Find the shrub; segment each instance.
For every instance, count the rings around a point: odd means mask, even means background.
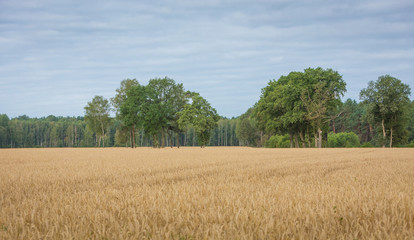
[[[290,146],[290,140],[288,135],[274,135],[270,137],[269,140],[266,141],[265,146],[265,147],[270,148],[289,148]]]
[[[403,146],[409,148],[414,148],[414,142],[410,142],[412,143],[409,143]]]
[[[348,148],[353,147],[359,147],[359,145],[360,145],[358,136],[353,132],[348,132],[336,133],[330,132],[328,135],[328,147],[344,147]]]
[[[374,147],[370,142],[366,142],[364,143],[359,147],[366,148],[370,148]]]

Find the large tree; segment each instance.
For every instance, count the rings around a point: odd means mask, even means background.
[[[307,111],[305,118],[311,122],[317,132],[317,136],[315,140],[317,147],[322,148],[322,129],[324,124],[330,120],[329,112],[341,104],[340,98],[346,90],[346,84],[339,73],[330,69],[325,70],[319,67],[315,69],[309,68],[304,70],[304,79],[306,83],[306,87],[302,90],[301,99]]]
[[[405,118],[408,111],[410,102],[409,97],[411,93],[410,87],[406,84],[402,83],[402,81],[389,75],[379,76],[378,81],[370,81],[367,88],[363,89],[360,93],[360,98],[369,105],[369,110],[372,114],[376,123],[381,125],[382,133],[382,146],[385,147],[387,140],[387,134],[389,137],[389,146],[392,147],[393,143],[393,136],[396,131],[399,133],[399,138],[406,133],[405,132],[407,122]]]
[[[295,146],[299,148],[299,136],[304,148],[306,145],[305,135],[308,134],[308,145],[310,146],[311,131],[315,133],[315,146],[322,147],[322,130],[326,124],[330,119],[329,113],[340,104],[340,97],[346,89],[345,83],[337,72],[330,69],[315,68],[317,69],[308,68],[303,72],[292,72],[286,76],[281,76],[278,81],[272,80],[262,91],[262,95],[255,110],[254,116],[258,121],[260,128],[272,134],[290,134],[291,147],[293,147],[293,139],[295,142]]]
[[[200,146],[203,147],[209,142],[212,129],[216,127],[219,116],[214,108],[209,104],[207,100],[202,97],[197,93],[191,93],[191,104],[186,104],[181,112],[178,113],[179,117],[177,121],[181,129],[185,129],[186,127],[190,126],[194,128],[197,135],[197,139]]]
[[[135,79],[128,79],[121,80],[120,88],[116,89],[116,93],[115,97],[111,98],[111,102],[113,106],[116,113],[117,118],[122,121],[123,125],[119,126],[121,128],[118,134],[124,133],[126,129],[129,133],[130,145],[133,149],[135,146],[135,137],[136,127],[135,122],[131,122],[131,113],[128,113],[128,109],[125,109],[124,105],[124,111],[125,112],[121,113],[121,108],[125,103],[127,99],[127,94],[128,90],[135,86],[140,86],[139,82]],[[126,105],[130,105],[130,103]]]
[[[167,77],[162,78],[156,78],[150,80],[147,86],[148,90],[147,91],[149,100],[147,108],[149,116],[145,119],[150,122],[152,126],[146,125],[154,135],[161,132],[161,146],[165,147],[165,133],[169,134],[169,138],[171,141],[171,135],[170,131],[174,131],[178,134],[181,130],[177,122],[179,117],[177,113],[183,110],[188,100],[187,99],[186,93],[182,84],[176,84],[174,80]],[[170,144],[172,146],[172,140]]]
[[[122,102],[119,108],[118,118],[122,121],[123,127],[128,129],[130,133],[130,140],[131,148],[135,148],[135,140],[136,128],[142,128],[144,119],[145,110],[145,106],[148,100],[147,87],[139,85],[140,84],[131,85],[127,90],[125,97]],[[122,132],[120,130],[119,134]]]
[[[89,101],[86,107],[84,107],[85,111],[85,121],[87,122],[87,126],[93,131],[94,131],[97,136],[98,148],[102,142],[104,148],[106,132],[110,124],[111,120],[109,115],[110,109],[109,101],[101,96],[95,96],[90,103]]]

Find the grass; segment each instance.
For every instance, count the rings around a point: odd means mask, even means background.
[[[149,148],[128,149],[122,148],[90,149],[0,149],[0,239],[414,239],[414,149],[260,149],[236,147],[206,148],[155,149]]]

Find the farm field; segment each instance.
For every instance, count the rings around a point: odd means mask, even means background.
[[[159,149],[145,148],[129,149],[125,148],[85,149],[64,148],[60,149],[0,149],[0,239],[414,239],[414,149],[265,149],[234,147],[218,147],[196,148],[184,147]]]

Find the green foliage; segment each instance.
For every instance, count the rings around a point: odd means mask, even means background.
[[[412,142],[410,143],[406,144],[402,147],[413,148],[414,148],[414,142]]]
[[[357,135],[355,133],[351,132],[346,132],[336,133],[330,132],[328,135],[328,147],[335,147],[333,148],[340,147],[344,148],[355,147],[359,147],[360,145],[359,139]]]
[[[209,103],[197,93],[192,93],[191,97],[192,101],[191,104],[186,104],[183,110],[178,113],[179,117],[178,124],[181,129],[184,129],[189,126],[193,127],[195,130],[199,144],[202,147],[206,145],[210,140],[211,130],[215,128],[219,119],[219,117],[215,109],[211,107]]]
[[[118,119],[122,120],[122,124],[120,127],[122,128],[123,134],[126,138],[130,137],[131,147],[134,148],[135,146],[135,137],[136,127],[141,128],[144,124],[144,114],[148,96],[147,95],[146,87],[136,84],[131,86],[126,90],[126,94],[123,99],[119,107]],[[125,133],[129,131],[129,134]]]
[[[272,80],[262,91],[262,95],[255,109],[253,116],[257,121],[259,128],[271,134],[289,134],[292,136],[301,136],[302,144],[305,144],[305,134],[311,135],[318,134],[319,138],[319,142],[318,146],[321,147],[322,139],[322,130],[326,128],[327,122],[326,120],[330,118],[329,113],[341,103],[340,98],[346,90],[346,85],[341,75],[331,69],[316,68],[316,69],[309,68],[301,72],[292,72],[285,76],[281,76],[278,81]]]
[[[359,147],[364,148],[370,148],[374,147],[370,142],[366,142],[364,143]]]
[[[126,79],[121,81],[120,88],[116,90],[117,94],[112,99],[111,97],[111,102],[114,107],[118,119],[121,120],[121,125],[119,126],[122,130],[123,134],[122,135],[125,139],[122,138],[122,142],[124,139],[125,141],[130,140],[130,145],[133,149],[135,146],[135,138],[136,126],[139,122],[137,113],[139,110],[137,106],[140,102],[140,99],[139,99],[141,87],[139,83],[136,79]],[[120,133],[118,133],[118,142],[120,139]],[[130,91],[134,88],[137,88],[132,91]],[[130,96],[128,98],[128,92]]]
[[[182,84],[176,84],[174,80],[167,77],[161,79],[159,78],[151,79],[146,87],[146,94],[147,100],[144,105],[144,110],[145,114],[144,119],[144,130],[155,137],[153,137],[155,147],[158,146],[158,139],[155,135],[161,132],[161,144],[164,148],[164,134],[170,130],[179,133],[183,129],[179,127],[178,120],[179,116],[178,113],[183,110],[185,105],[187,102],[187,94],[184,89]]]
[[[408,120],[407,123],[408,139],[406,139],[410,142],[414,142],[414,101],[412,101],[409,107],[407,116]]]
[[[6,146],[8,143],[8,138],[9,132],[8,134],[9,124],[9,119],[7,115],[5,114],[0,114],[0,147],[2,146]]]
[[[254,118],[251,117],[252,112],[254,111],[253,108],[249,108],[243,115],[241,115],[237,121],[236,129],[236,133],[237,137],[239,140],[241,145],[246,146],[254,146],[258,145],[256,143],[260,140],[259,137],[259,129],[255,126],[257,125]]]
[[[109,101],[101,96],[95,96],[90,103],[89,101],[86,107],[85,105],[85,120],[88,126],[99,138],[98,143],[98,147],[102,143],[103,148],[105,145],[105,141],[106,133],[110,124],[111,120],[109,116],[110,108]]]
[[[115,97],[111,98],[111,102],[115,109],[117,114],[120,112],[120,109],[122,105],[125,101],[127,97],[127,92],[131,87],[140,85],[139,84],[139,82],[135,79],[131,79],[127,78],[129,79],[122,80],[120,84],[120,88],[116,89],[116,93]]]
[[[270,148],[289,148],[290,146],[290,142],[289,135],[273,135],[266,141],[265,146],[265,147]]]
[[[209,145],[212,146],[239,146],[239,140],[236,133],[236,127],[238,120],[237,118],[228,119],[228,118],[221,117],[221,118],[217,123],[217,127],[213,129],[212,133],[211,134]]]
[[[411,92],[410,88],[407,84],[403,84],[400,80],[388,75],[384,76],[380,76],[377,81],[370,81],[367,88],[363,89],[360,93],[360,97],[368,106],[368,110],[373,117],[373,120],[376,124],[381,126],[382,131],[378,131],[382,134],[381,142],[384,147],[388,140],[391,148],[393,143],[405,142],[408,134],[407,129],[407,116],[410,104],[409,96]]]

